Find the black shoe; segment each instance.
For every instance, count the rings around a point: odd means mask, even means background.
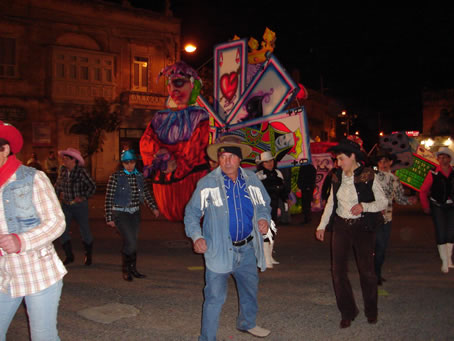
[[[131,269],[131,257],[125,254],[122,254],[122,278],[126,281],[130,282],[134,280],[133,279],[130,269]]]
[[[378,320],[377,317],[373,317],[375,318],[367,318],[368,323],[371,324],[376,324]]]
[[[342,329],[347,328],[351,326],[351,322],[356,318],[359,313],[358,309],[352,319],[342,319],[340,322],[340,328]]]
[[[71,241],[66,241],[66,242],[62,244],[63,249],[65,253],[66,257],[63,262],[64,265],[67,265],[73,262],[75,258],[73,253],[72,250],[72,246]]]
[[[68,257],[68,256],[64,259],[63,264],[66,265],[67,265],[74,262],[74,256]]]
[[[136,258],[137,258],[136,254],[133,254],[131,257],[131,261],[129,271],[134,277],[139,278],[145,278],[146,276],[146,275],[139,273],[136,267]]]
[[[83,243],[85,251],[85,254],[84,265],[89,266],[92,264],[92,254],[93,242],[90,244]]]
[[[378,278],[377,281],[377,285],[380,286],[383,284],[383,279],[382,278]]]
[[[351,321],[353,320],[343,319],[340,322],[340,328],[345,329],[343,328],[347,328],[351,326]]]

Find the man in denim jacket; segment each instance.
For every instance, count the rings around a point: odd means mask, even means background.
[[[270,199],[261,182],[254,173],[240,167],[240,161],[251,153],[251,147],[240,143],[234,136],[225,136],[217,143],[209,146],[207,151],[210,158],[218,161],[220,166],[200,180],[192,197],[186,207],[184,220],[186,235],[194,241],[194,252],[204,254],[206,264],[203,312],[200,341],[215,341],[219,322],[219,316],[227,294],[227,280],[230,275],[234,276],[238,290],[240,310],[237,320],[237,329],[259,337],[267,337],[271,332],[256,325],[258,278],[257,266],[263,271],[267,268],[264,257],[262,235],[268,233],[270,221]],[[203,217],[203,230],[199,223]]]

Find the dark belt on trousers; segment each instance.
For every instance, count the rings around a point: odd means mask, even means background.
[[[362,222],[362,217],[352,219],[340,217],[341,216],[336,215],[335,219],[338,219],[338,221],[347,225],[351,226],[356,224]]]
[[[232,242],[233,246],[238,246],[236,247],[242,246],[250,242],[253,238],[252,234],[251,236],[250,234],[247,238],[239,241],[234,241]]]

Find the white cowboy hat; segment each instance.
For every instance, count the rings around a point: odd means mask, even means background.
[[[440,147],[436,154],[437,158],[440,154],[442,154],[450,156],[451,160],[450,164],[453,165],[454,165],[454,151],[447,147]]]
[[[269,151],[264,151],[266,152],[262,152],[260,155],[255,161],[257,165],[263,162],[267,161],[274,160],[274,158],[271,152]]]

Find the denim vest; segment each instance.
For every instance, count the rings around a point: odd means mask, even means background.
[[[115,191],[114,200],[114,205],[121,207],[128,207],[131,201],[131,188],[128,181],[128,177],[123,171],[119,171],[117,178],[117,187]],[[135,175],[137,183],[139,194],[139,200],[142,204],[144,200],[144,179],[141,173]]]
[[[20,166],[16,172],[16,180],[8,184],[3,191],[3,198],[4,212],[9,233],[23,233],[39,225],[41,221],[38,215],[35,207],[33,203],[33,183],[36,169],[24,166]]]

